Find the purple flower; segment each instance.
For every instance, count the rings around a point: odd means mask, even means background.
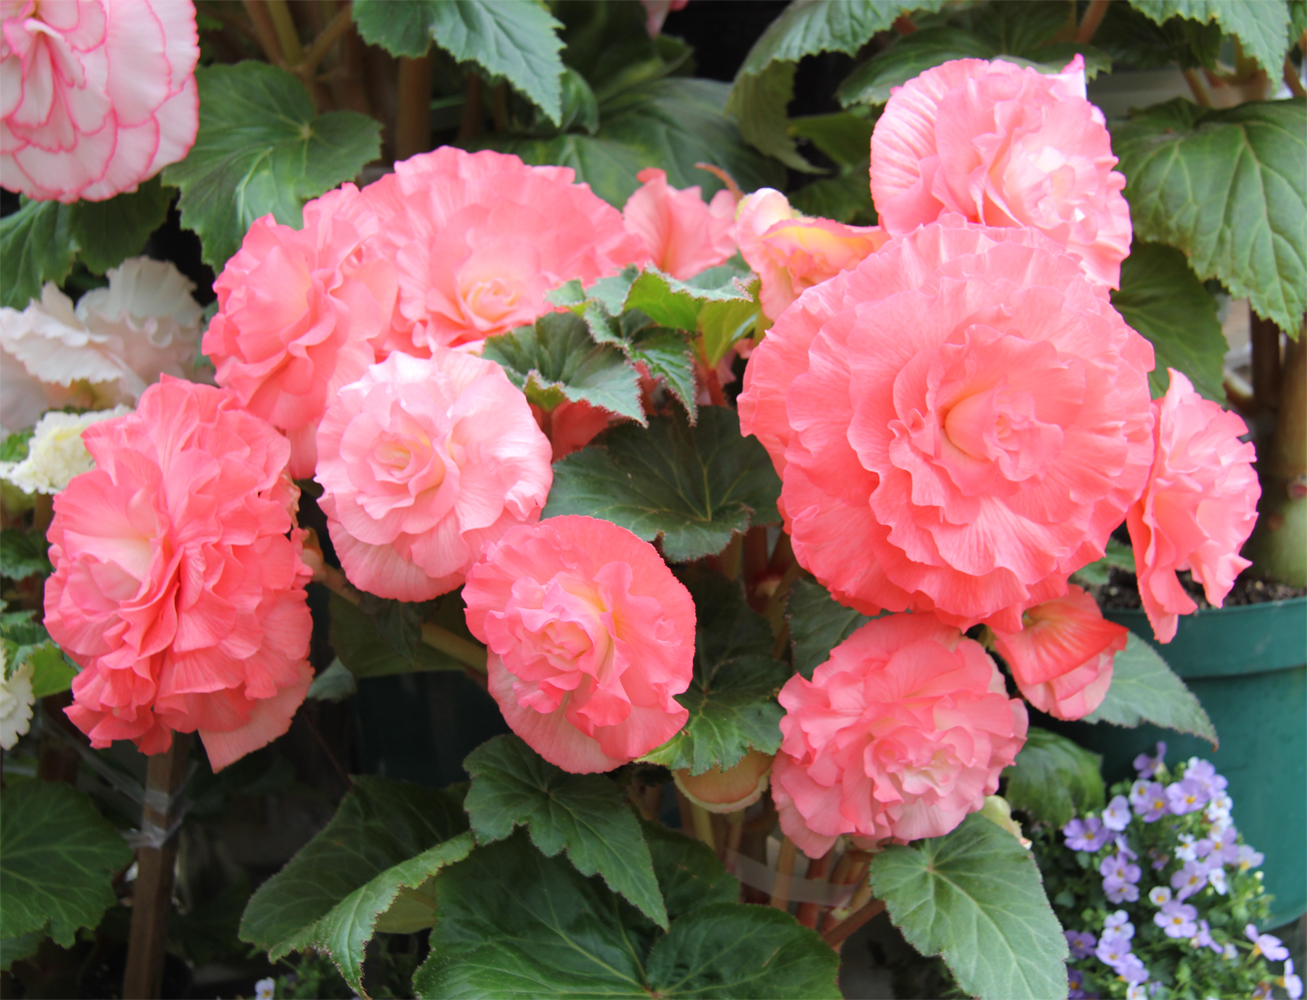
[[[1074,819],[1062,828],[1068,849],[1093,853],[1101,849],[1111,835],[1111,831],[1104,827],[1101,820],[1095,816],[1088,816],[1084,820]]]
[[[1118,974],[1130,984],[1140,984],[1146,982],[1149,977],[1148,971],[1140,958],[1132,953],[1126,955],[1118,965],[1114,967]]]
[[[1213,827],[1210,836],[1211,849],[1208,859],[1209,863],[1217,861],[1223,864],[1231,864],[1237,862],[1239,855],[1239,846],[1237,842],[1238,832],[1233,825],[1221,827]]]
[[[1169,805],[1164,786],[1157,782],[1145,782],[1137,798],[1131,798],[1136,812],[1146,823],[1153,823],[1169,812]]]
[[[1118,876],[1111,876],[1103,879],[1103,889],[1109,901],[1115,904],[1138,901],[1139,896],[1138,886]]]
[[[1125,830],[1131,820],[1131,812],[1129,803],[1125,796],[1117,795],[1108,803],[1102,814],[1102,822],[1108,829],[1119,832]]]
[[[1114,845],[1118,854],[1127,858],[1132,861],[1139,859],[1137,853],[1130,848],[1128,838],[1123,834],[1117,834],[1114,839]]]
[[[1208,869],[1204,863],[1197,861],[1186,861],[1182,869],[1173,874],[1171,881],[1172,888],[1176,890],[1176,901],[1182,901],[1200,890],[1208,883]]]
[[[1249,922],[1245,929],[1245,934],[1253,943],[1253,956],[1259,953],[1265,956],[1268,961],[1281,961],[1289,958],[1289,952],[1278,938],[1268,934],[1260,934],[1255,926]]]
[[[1160,927],[1168,937],[1188,939],[1193,937],[1198,933],[1197,910],[1194,906],[1182,903],[1176,899],[1164,904],[1154,919],[1155,924]]]
[[[1114,969],[1119,971],[1120,966],[1131,953],[1131,945],[1129,939],[1123,935],[1112,933],[1104,933],[1100,938],[1095,951],[1096,957],[1105,964]]]
[[[1127,941],[1133,937],[1135,930],[1134,926],[1129,922],[1128,914],[1123,910],[1117,910],[1105,917],[1104,932],[1115,931],[1124,937]]]
[[[1127,987],[1126,1000],[1147,1000],[1149,993],[1144,987],[1143,983],[1132,983]]]
[[[1169,785],[1165,789],[1170,811],[1177,816],[1200,810],[1207,803],[1209,796],[1199,782],[1187,778]]]
[[[1151,757],[1146,754],[1140,754],[1135,758],[1133,763],[1141,778],[1150,778],[1156,773],[1157,769],[1162,763],[1165,756],[1167,744],[1159,741],[1156,745],[1156,755]]]
[[[1228,785],[1227,779],[1217,773],[1213,765],[1207,761],[1191,758],[1184,772],[1183,778],[1198,782],[1207,794],[1207,798],[1212,798],[1219,792],[1223,791]]]
[[[1272,1000],[1273,995],[1271,982],[1259,982],[1250,996],[1250,1000]]]
[[[1260,867],[1264,860],[1264,855],[1256,851],[1249,845],[1245,844],[1240,844],[1237,849],[1236,858],[1241,871],[1251,868],[1255,868]]]
[[[1162,886],[1155,886],[1150,891],[1148,895],[1149,900],[1156,906],[1160,907],[1171,901],[1172,895],[1170,888]]]
[[[1290,1000],[1299,1000],[1303,995],[1303,986],[1301,978],[1294,973],[1294,965],[1291,959],[1285,959],[1284,976],[1279,978],[1278,983],[1285,988]]]
[[[1064,935],[1070,948],[1073,960],[1086,958],[1093,954],[1094,949],[1097,943],[1097,939],[1094,934],[1088,931],[1064,931]]]
[[[1211,936],[1209,924],[1206,920],[1199,920],[1197,924],[1198,928],[1196,933],[1190,940],[1191,945],[1195,948],[1207,947],[1219,954],[1224,953],[1221,945],[1216,943]]]
[[[1154,849],[1150,849],[1149,853],[1149,857],[1153,859],[1151,867],[1155,871],[1160,871],[1171,861],[1169,856]]]

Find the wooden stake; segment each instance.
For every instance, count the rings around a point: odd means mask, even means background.
[[[124,1000],[155,1000],[160,997],[171,904],[177,844],[175,837],[169,836],[159,847],[144,845],[137,850],[137,871],[123,993]],[[170,750],[150,758],[147,771],[146,800],[142,815],[142,833],[156,832],[163,838],[171,825],[170,807],[172,797],[186,776],[190,738],[188,734],[174,733]]]

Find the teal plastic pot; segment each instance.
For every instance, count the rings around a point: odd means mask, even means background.
[[[1307,912],[1307,597],[1292,600],[1201,611],[1180,618],[1177,635],[1170,644],[1157,644],[1143,611],[1108,611],[1104,614],[1149,641],[1197,696],[1211,718],[1220,742],[1216,751],[1205,741],[1148,725],[1134,729],[1076,723],[1058,727],[1075,740],[1104,756],[1104,774],[1109,782],[1133,776],[1132,759],[1162,739],[1168,744],[1167,761],[1171,766],[1192,756],[1209,759],[1229,781],[1228,791],[1234,801],[1233,818],[1245,841],[1264,854],[1264,888],[1275,896],[1270,927],[1285,924]]]

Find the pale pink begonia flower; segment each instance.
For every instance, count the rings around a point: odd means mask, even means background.
[[[772,788],[783,832],[812,859],[824,855],[843,834],[865,849],[888,840],[902,842],[947,834],[997,790],[1001,770],[1012,762],[1027,737],[1028,717],[1023,701],[1007,697],[1003,677],[982,646],[929,614],[890,615],[868,622],[835,648],[809,681],[796,673],[781,689],[783,743],[772,769]]]
[[[1079,56],[1060,75],[1047,75],[1000,60],[960,59],[929,69],[894,91],[874,129],[871,146],[871,191],[881,226],[897,237],[951,212],[987,226],[1034,227],[1079,256],[1091,279],[1117,288],[1121,261],[1129,254],[1132,230],[1128,205],[1123,196],[1125,177],[1111,168],[1117,163],[1102,113],[1085,99],[1083,62]]]
[[[622,210],[627,229],[639,236],[645,247],[650,263],[675,279],[684,281],[729,259],[736,251],[734,236],[736,201],[730,191],[724,189],[717,192],[708,204],[703,201],[699,185],[679,190],[668,185],[665,170],[647,167],[636,175],[643,185],[631,195]]]
[[[798,561],[845,603],[872,615],[880,609],[932,611],[959,628],[983,621],[1006,632],[1020,631],[1022,610],[1064,594],[1069,574],[1102,555],[1108,536],[1142,492],[1152,460],[1152,421],[1146,373],[1154,366],[1152,346],[1124,323],[1103,286],[1085,277],[1076,258],[1033,229],[976,227],[954,216],[893,241],[855,267],[810,290],[783,314],[750,358],[739,403],[742,430],[763,442],[783,479],[781,507]]]
[[[0,349],[19,361],[30,377],[51,388],[46,397],[97,409],[133,402],[163,374],[193,379],[203,311],[190,294],[196,286],[170,263],[137,256],[108,271],[108,286],[87,291],[75,305],[52,281],[45,284],[40,302],[33,300],[26,309],[0,308]]]
[[[1069,585],[1065,595],[1029,608],[1022,616],[1023,630],[1014,633],[995,630],[996,648],[1007,662],[1022,694],[1037,708],[1057,718],[1072,720],[1087,716],[1101,704],[1112,682],[1114,654],[1125,649],[1129,630],[1104,618],[1093,597],[1077,586]]]
[[[511,728],[546,760],[572,773],[604,772],[625,764],[667,741],[684,726],[689,714],[674,698],[689,687],[693,674],[696,613],[692,599],[652,545],[611,522],[583,516],[560,516],[509,530],[470,571],[463,593],[469,629],[489,647],[489,688]]]
[[[761,278],[759,297],[764,315],[774,321],[805,290],[853,267],[888,241],[890,235],[877,226],[853,227],[827,219],[808,217],[795,213],[784,194],[769,188],[763,188],[745,197],[739,204],[736,222],[736,237],[742,257]]]
[[[97,468],[76,477],[54,500],[50,555],[55,571],[45,586],[45,624],[59,646],[83,668],[72,683],[74,702],[65,712],[98,749],[128,738],[149,755],[168,749],[174,731],[199,733],[215,771],[284,734],[314,675],[306,659],[312,624],[304,589],[311,573],[301,558],[303,533],[293,526],[299,493],[285,471],[290,446],[268,423],[243,411],[231,392],[166,376],[144,392],[135,413],[91,425],[82,436]]]
[[[215,365],[218,384],[234,389],[242,404],[286,434],[292,445],[291,472],[297,479],[313,476],[316,460],[315,432],[322,415],[341,387],[360,378],[377,359],[377,346],[387,333],[396,296],[396,274],[392,263],[382,258],[364,258],[364,243],[379,232],[381,223],[355,185],[348,184],[306,204],[302,230],[278,224],[270,214],[255,221],[214,285],[220,307],[204,335],[203,349]]]
[[[1239,573],[1251,564],[1238,553],[1255,526],[1260,487],[1253,465],[1256,459],[1255,445],[1238,439],[1249,431],[1240,417],[1201,397],[1182,373],[1169,368],[1170,384],[1164,398],[1154,401],[1156,455],[1145,491],[1128,512],[1127,521],[1135,555],[1140,596],[1158,641],[1167,643],[1175,637],[1179,615],[1193,613],[1198,606],[1181,585],[1176,573],[1188,569],[1203,586],[1208,603],[1219,609]]]
[[[459,587],[484,549],[515,525],[537,520],[552,483],[551,444],[537,425],[524,394],[511,383],[500,366],[467,353],[438,347],[428,359],[397,353],[368,368],[359,380],[341,389],[323,417],[317,432],[317,480],[325,490],[319,501],[344,572],[353,585],[378,596],[408,601],[423,601]]]
[[[547,292],[573,279],[587,285],[645,256],[641,238],[626,230],[620,213],[575,179],[573,169],[555,166],[527,166],[518,157],[487,150],[472,154],[449,146],[396,163],[395,172],[364,189],[382,222],[381,232],[370,245],[370,258],[394,259],[398,275],[398,302],[386,348],[424,355],[437,347],[457,347],[477,351],[484,339],[530,323],[555,308],[544,298]]]
[[[687,6],[689,0],[640,0],[646,12],[647,28],[650,37],[655,37],[660,34],[664,21],[670,12],[682,10]]]
[[[183,159],[195,141],[198,128],[198,93],[193,73],[199,57],[195,8],[187,0],[1,0],[0,15],[0,184],[34,199],[70,202],[80,199],[100,201],[134,189],[166,165]]]

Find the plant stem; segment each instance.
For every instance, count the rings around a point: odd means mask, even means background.
[[[348,8],[342,8],[331,20],[316,38],[304,55],[297,68],[300,73],[306,80],[312,77],[321,61],[335,44],[351,29],[353,22]]]
[[[691,801],[690,809],[696,837],[716,853],[716,846],[711,814],[703,807]]]
[[[885,904],[882,900],[870,899],[850,916],[821,935],[827,944],[837,951],[846,939],[885,909]]]
[[[249,17],[255,35],[269,62],[275,65],[284,65],[284,58],[273,21],[263,0],[244,0],[244,6]]]
[[[469,73],[467,79],[466,94],[462,117],[457,135],[458,141],[463,141],[473,138],[479,134],[483,115],[482,104],[483,83],[479,75],[475,73]]]
[[[264,0],[267,12],[274,28],[285,62],[292,67],[299,65],[303,57],[302,49],[292,15],[285,0]]]
[[[1198,72],[1194,68],[1183,69],[1183,75],[1189,86],[1197,104],[1210,109],[1213,105],[1210,95]]]
[[[784,910],[788,909],[790,891],[794,868],[797,858],[797,847],[787,835],[782,837],[777,863],[776,877],[769,902],[770,906]]]
[[[1307,91],[1297,70],[1294,66],[1290,57],[1286,55],[1284,63],[1283,79],[1293,95],[1297,97],[1307,97]]]
[[[416,59],[404,57],[399,58],[398,81],[398,106],[395,130],[395,160],[405,160],[414,155],[426,152],[430,149],[431,137],[431,112],[430,108],[432,72],[431,51],[426,55]]]
[[[1276,409],[1278,402],[1281,364],[1281,332],[1276,324],[1253,313],[1251,317],[1250,334],[1252,353],[1252,377],[1255,402],[1260,410],[1269,411]]]
[[[1103,19],[1109,4],[1111,0],[1091,0],[1088,8],[1075,33],[1074,42],[1081,44],[1088,44],[1092,39]]]
[[[739,852],[743,831],[745,814],[745,810],[741,809],[729,814],[727,818],[728,825],[725,851],[728,860],[732,854]]]
[[[800,903],[796,911],[796,919],[804,926],[815,929],[821,907],[820,903],[804,901]],[[826,877],[830,874],[833,849],[826,854],[810,863],[806,877],[809,879],[818,880]]]
[[[491,113],[495,131],[500,132],[508,131],[509,125],[507,106],[507,90],[506,85],[502,80],[491,89]]]

